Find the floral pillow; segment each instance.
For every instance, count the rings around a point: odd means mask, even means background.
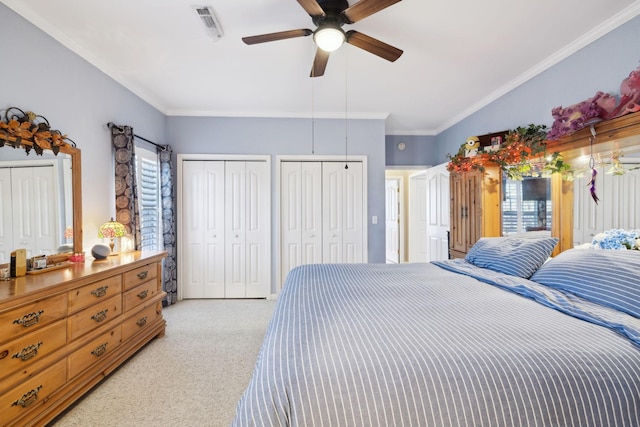
[[[469,250],[465,260],[479,267],[485,268],[511,275],[524,278],[529,278],[547,260],[559,240],[554,237],[524,238],[506,237],[483,237]]]

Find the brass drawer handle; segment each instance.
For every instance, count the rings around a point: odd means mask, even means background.
[[[22,361],[26,361],[36,356],[37,356],[39,347],[42,345],[42,341],[41,341],[36,344],[31,345],[24,348],[18,353],[14,354],[11,358],[16,358],[22,360]]]
[[[147,316],[143,316],[145,317],[139,319],[136,323],[139,327],[140,327],[144,326],[147,322]]]
[[[147,278],[148,272],[149,271],[145,271],[138,273],[137,276],[140,280],[143,280]]]
[[[146,298],[148,294],[148,290],[144,290],[137,294],[137,295],[140,299],[144,299]]]
[[[108,286],[102,286],[98,288],[90,292],[92,294],[99,298],[105,296],[107,293]]]
[[[33,404],[37,400],[39,391],[44,387],[41,385],[36,388],[26,393],[19,399],[13,402],[10,406],[22,406],[20,407],[25,408]]]
[[[95,348],[91,353],[97,357],[99,357],[105,354],[106,352],[106,348],[108,343],[104,343]]]
[[[28,327],[37,324],[39,321],[41,316],[44,312],[44,310],[41,310],[37,312],[33,312],[25,315],[20,319],[17,319],[12,322],[15,324],[20,324],[24,327]]]
[[[108,308],[97,313],[90,318],[96,321],[96,322],[100,322],[104,321],[107,317]]]

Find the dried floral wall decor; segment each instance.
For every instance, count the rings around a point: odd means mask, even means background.
[[[51,150],[56,156],[62,147],[76,147],[75,143],[60,131],[52,129],[47,119],[30,111],[26,112],[16,107],[11,107],[6,109],[4,115],[0,119],[0,147],[5,145],[17,148],[23,147],[27,154],[33,149],[37,155],[42,155],[44,150]]]

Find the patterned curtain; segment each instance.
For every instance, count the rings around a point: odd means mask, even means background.
[[[122,126],[110,125],[112,143],[114,148],[115,172],[115,194],[116,216],[115,220],[123,224],[127,228],[127,233],[134,239],[134,246],[136,250],[140,250],[141,241],[136,178],[135,171],[134,133],[132,128],[128,126]]]
[[[163,306],[167,306],[177,302],[177,283],[176,220],[173,187],[173,174],[171,158],[171,147],[168,145],[158,150],[160,165],[161,187],[161,197],[164,249],[168,254],[164,261],[163,276],[162,280],[163,284],[163,289],[167,294],[163,302]]]

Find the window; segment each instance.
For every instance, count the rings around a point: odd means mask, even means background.
[[[141,147],[136,146],[136,170],[137,186],[141,235],[141,250],[158,250],[162,249],[161,235],[162,235],[161,219],[160,178],[160,171],[158,157],[156,153]]]

